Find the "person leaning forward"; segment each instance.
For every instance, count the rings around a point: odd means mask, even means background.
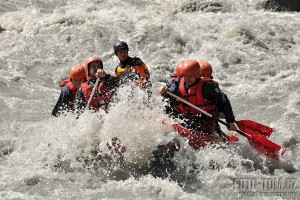
[[[96,56],[89,57],[85,61],[85,70],[88,77],[88,81],[82,84],[77,92],[75,102],[75,109],[77,114],[80,115],[84,110],[86,106],[98,77],[100,78],[100,82],[91,100],[89,107],[92,111],[97,111],[101,108],[108,112],[109,104],[112,102],[114,94],[119,84],[119,79],[106,73],[103,68],[103,63],[100,57]]]
[[[181,119],[184,121],[184,126],[190,129],[198,131],[202,131],[206,133],[212,133],[216,131],[216,122],[214,118],[207,117],[199,111],[177,100],[166,93],[167,90],[195,105],[216,117],[218,112],[224,113],[226,122],[229,124],[228,130],[237,130],[235,123],[235,117],[229,100],[225,94],[221,91],[217,84],[213,84],[201,78],[200,77],[200,68],[199,63],[195,60],[187,60],[179,65],[179,69],[175,70],[180,72],[180,77],[177,79],[171,79],[167,84],[167,85],[160,88],[160,94],[169,100],[170,106],[168,114],[173,117]]]
[[[210,83],[215,84],[218,86],[219,86],[219,84],[215,79],[214,81],[213,74],[212,76],[213,70],[211,64],[206,61],[200,60],[198,62],[200,66],[200,75],[201,79],[206,80],[204,81],[209,81]],[[224,136],[225,133],[222,131],[217,119],[216,120],[216,131],[220,134],[218,135]],[[222,112],[217,111],[218,113],[218,118],[220,118],[224,119],[225,117],[224,113]]]

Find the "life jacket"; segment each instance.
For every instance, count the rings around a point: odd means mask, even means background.
[[[103,82],[100,82],[98,87],[94,94],[90,103],[90,107],[88,108],[91,108],[96,111],[98,111],[100,107],[103,107],[104,105],[104,110],[107,110],[108,108],[108,104],[112,101],[113,93],[108,90],[105,86]],[[82,92],[83,92],[85,101],[88,102],[88,101],[93,89],[93,86],[88,84],[87,82],[81,84]]]
[[[127,79],[134,81],[137,85],[143,86],[146,86],[149,79],[149,72],[147,67],[140,58],[134,57],[135,58],[128,57],[127,61],[125,61],[125,64],[121,62],[116,68],[115,71],[115,76],[120,78],[121,82],[126,82],[126,78]]]
[[[73,83],[72,83],[70,78],[68,78],[66,79],[59,84],[59,87],[62,87],[67,86],[70,90],[72,94],[72,102],[76,101],[75,100],[76,94],[78,89],[75,87]]]
[[[200,79],[204,79],[202,80],[207,81],[215,85],[219,86],[219,83],[213,79],[208,77],[203,77]]]
[[[170,77],[174,79],[177,79],[178,77],[176,73],[172,73],[171,75],[170,73]]]
[[[182,77],[179,82],[179,96],[189,102],[200,108],[205,111],[213,115],[215,114],[214,112],[216,108],[216,105],[212,102],[204,98],[202,94],[203,85],[208,80],[199,79],[198,82],[187,89],[184,86],[184,80]],[[190,113],[193,114],[201,114],[201,112],[190,106],[182,102],[178,105],[177,109],[178,109],[184,114]]]

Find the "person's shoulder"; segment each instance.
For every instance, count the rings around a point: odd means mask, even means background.
[[[167,81],[167,85],[178,85],[180,81],[178,78],[171,78],[173,79],[170,79]]]
[[[208,82],[214,85],[218,86],[220,84],[215,80],[214,79],[207,77],[201,78],[203,81]]]
[[[63,96],[67,96],[72,95],[72,92],[70,88],[66,85],[62,87],[61,90],[61,95]]]
[[[206,89],[213,89],[218,88],[218,85],[213,82],[214,81],[201,79],[202,82],[203,80],[203,88]]]
[[[71,92],[71,89],[66,85],[65,85],[61,87],[61,92],[63,93],[67,93]]]
[[[202,89],[204,93],[218,94],[222,94],[223,93],[217,84],[215,84],[209,81],[204,81],[203,85],[203,89]]]
[[[144,64],[144,63],[141,58],[137,57],[133,57],[132,60],[135,65],[140,66]]]

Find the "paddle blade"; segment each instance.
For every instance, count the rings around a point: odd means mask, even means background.
[[[265,155],[274,159],[277,159],[285,153],[286,149],[277,144],[265,137],[259,134],[252,134],[251,137],[247,137],[250,144],[253,147],[257,150],[261,152]]]
[[[257,134],[265,135],[263,136],[268,137],[272,134],[273,129],[265,125],[261,124],[260,123],[249,120],[240,120],[235,122],[239,129],[246,133],[250,135],[258,133]]]

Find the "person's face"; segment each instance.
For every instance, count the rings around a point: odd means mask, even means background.
[[[99,61],[96,61],[89,63],[89,75],[93,77],[95,77],[95,75],[98,69],[101,69],[101,65]]]
[[[196,82],[197,78],[195,75],[191,75],[187,76],[183,76],[184,80],[184,82],[188,84],[189,85],[190,85]]]
[[[78,89],[80,87],[81,83],[84,83],[85,82],[85,78],[83,78],[78,80],[72,79],[72,81],[73,85]]]
[[[125,61],[127,59],[128,55],[128,50],[127,49],[123,49],[121,50],[120,50],[116,52],[116,56],[118,57],[120,61]]]

